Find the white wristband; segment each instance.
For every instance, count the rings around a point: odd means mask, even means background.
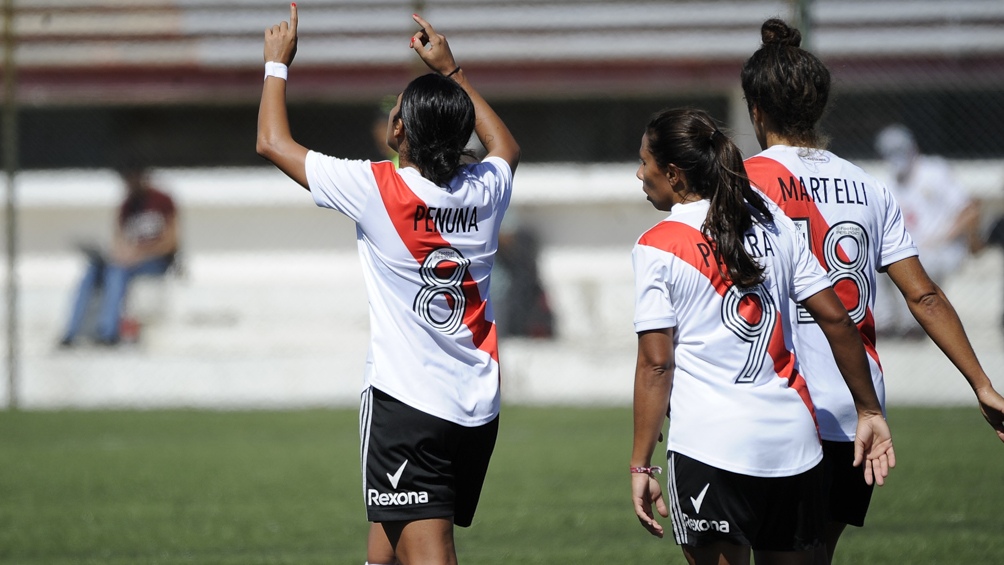
[[[288,69],[287,65],[278,62],[270,61],[265,63],[265,78],[272,76],[279,78],[283,80],[287,80],[288,73]]]

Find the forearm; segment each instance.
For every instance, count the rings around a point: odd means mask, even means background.
[[[258,117],[256,151],[263,157],[271,160],[275,153],[274,148],[281,145],[288,138],[292,138],[286,104],[286,81],[275,77],[268,77],[264,82]]]
[[[670,399],[671,371],[655,370],[648,368],[638,367],[636,371],[634,389],[634,438],[630,466],[649,466],[651,462],[666,415]]]
[[[881,414],[882,408],[875,391],[870,369],[860,333],[832,288],[828,288],[813,295],[801,302],[825,335],[839,370],[850,391],[859,415],[867,412]]]
[[[940,288],[935,285],[932,292],[915,300],[907,300],[910,311],[921,326],[939,348],[960,372],[975,392],[991,384],[972,347],[958,314]]]
[[[463,68],[451,77],[465,90],[474,104],[476,117],[475,128],[475,133],[490,155],[498,156],[507,161],[512,169],[516,169],[520,156],[520,149],[515,139],[505,124],[493,109],[467,79]]]
[[[868,412],[882,414],[882,408],[874,387],[868,362],[859,331],[850,318],[846,318],[840,322],[824,321],[820,326],[827,338],[836,363],[851,393],[856,408],[859,413]]]
[[[891,264],[886,272],[902,294],[912,314],[925,331],[962,374],[975,392],[991,384],[978,360],[966,334],[958,315],[943,292],[930,278],[917,257],[912,257]]]
[[[309,191],[306,177],[305,164],[307,150],[294,141],[290,130],[286,101],[286,80],[269,76],[264,83],[258,118],[258,128],[256,149],[259,155],[273,163],[284,173]]]
[[[634,439],[630,466],[649,466],[668,410],[672,385],[674,366],[672,329],[639,333],[638,350],[635,374],[633,407],[634,413]]]

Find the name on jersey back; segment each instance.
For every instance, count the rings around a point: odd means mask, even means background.
[[[463,208],[450,208],[428,207],[418,204],[414,214],[413,227],[414,231],[420,231],[444,233],[450,233],[478,231],[477,207]]]
[[[801,177],[790,176],[786,179],[778,177],[778,183],[782,200],[807,201],[828,204],[847,204],[868,206],[866,186],[862,183],[841,178],[828,178],[808,177],[808,183]]]

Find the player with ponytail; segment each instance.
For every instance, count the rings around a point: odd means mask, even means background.
[[[672,521],[675,538],[690,563],[748,563],[752,549],[758,564],[810,563],[824,533],[822,453],[811,401],[792,349],[788,301],[797,300],[817,320],[841,358],[841,367],[860,414],[855,464],[863,466],[866,479],[882,484],[894,459],[891,439],[869,376],[864,348],[847,313],[792,222],[774,210],[749,184],[739,150],[703,110],[673,109],[655,115],[643,133],[638,176],[650,203],[671,215],[641,236],[633,251],[636,292],[635,329],[639,336],[634,399],[634,443],[630,464],[633,501],[637,517],[650,534],[664,535],[651,507]],[[667,413],[670,419],[667,448],[669,497],[665,500],[651,460]]]
[[[772,216],[762,197],[750,187],[739,150],[716,126],[708,115],[702,112],[683,110],[670,110],[654,116],[646,130],[646,138],[655,163],[661,167],[672,165],[679,167],[688,182],[690,192],[683,197],[696,196],[710,201],[711,210],[703,227],[704,234],[716,244],[713,249],[718,265],[728,271],[722,277],[742,287],[752,286],[762,281],[763,268],[743,249],[743,236],[752,225],[753,219],[747,207],[751,206],[765,219],[770,220]]]
[[[830,94],[830,72],[816,56],[801,48],[801,33],[778,19],[768,19],[761,27],[762,46],[743,64],[741,82],[756,136],[763,151],[745,162],[751,181],[790,218],[796,222],[817,260],[828,273],[867,350],[870,373],[880,400],[885,401],[883,373],[876,347],[874,308],[879,272],[886,271],[925,331],[960,371],[975,392],[982,413],[1000,438],[1004,441],[1004,399],[997,393],[980,365],[954,308],[923,268],[911,236],[907,233],[899,206],[885,186],[853,164],[826,150],[826,138],[817,130]],[[848,463],[855,438],[857,415],[852,397],[840,376],[837,352],[831,352],[822,329],[796,307],[792,305],[796,346],[801,366],[817,409],[830,487],[827,494],[828,516],[825,551],[820,551],[816,563],[827,564],[846,525],[863,526],[873,488]]]

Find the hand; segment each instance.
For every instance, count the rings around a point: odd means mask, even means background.
[[[986,420],[996,432],[1001,441],[1004,441],[1004,398],[991,387],[989,386],[976,391],[977,396],[980,406],[981,412]]]
[[[437,33],[429,23],[416,14],[412,18],[423,28],[412,36],[410,46],[431,69],[440,74],[448,74],[458,67],[445,36]]]
[[[643,473],[632,473],[631,477],[632,483],[632,499],[636,515],[644,528],[661,539],[664,535],[663,527],[656,521],[652,512],[652,504],[654,503],[659,514],[663,517],[668,517],[668,508],[662,495],[660,483],[653,476]]]
[[[895,467],[895,458],[890,429],[881,413],[859,414],[854,449],[855,455],[853,466],[857,467],[863,463],[865,480],[867,485],[876,484],[882,487],[890,468]]]
[[[295,56],[297,48],[297,8],[295,3],[290,4],[290,19],[288,24],[284,21],[265,30],[264,55],[265,62],[278,62],[287,65],[291,64]]]

